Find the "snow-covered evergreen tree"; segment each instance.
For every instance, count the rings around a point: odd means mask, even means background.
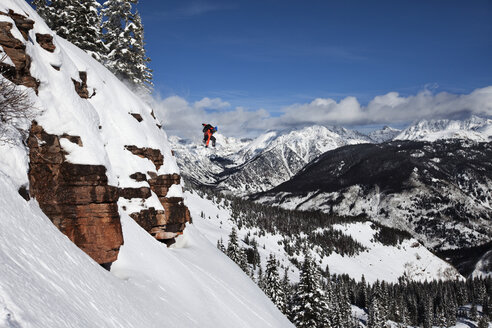
[[[68,38],[68,40],[91,55],[91,56],[100,62],[104,57],[106,50],[102,41],[101,18],[99,11],[101,6],[97,0],[79,0],[74,7],[75,17],[74,22],[74,26],[69,27],[71,34]]]
[[[475,303],[476,302],[472,302],[471,308],[470,311],[470,317],[471,319],[476,321],[478,318],[478,314],[477,307]]]
[[[369,309],[368,326],[370,328],[384,328],[386,324],[386,320],[384,308],[382,304],[382,297],[381,286],[378,280],[374,286],[374,290],[372,298]]]
[[[256,283],[260,289],[264,290],[265,289],[264,278],[264,277],[261,265],[260,267],[259,265],[256,281]]]
[[[487,316],[486,315],[482,315],[484,316],[481,316],[478,322],[478,328],[488,328],[489,326],[489,320]]]
[[[361,288],[360,289],[358,295],[358,302],[362,308],[366,308],[367,306],[368,295],[367,290],[367,285],[364,274],[362,275],[360,283]]]
[[[47,7],[44,8],[45,19],[50,28],[58,35],[70,41],[70,35],[73,34],[73,29],[76,25],[75,21],[76,19],[76,13],[75,7],[78,6],[78,1],[74,0],[52,0]]]
[[[132,5],[137,4],[137,0],[108,0],[104,3],[103,16],[106,18],[102,25],[104,33],[103,37],[108,53],[104,64],[117,76],[121,79],[130,83],[139,88],[150,90],[152,86],[152,73],[147,65],[150,60],[145,53],[143,37],[143,28],[140,16],[138,12],[132,13]]]
[[[236,229],[233,227],[230,234],[229,235],[228,245],[226,251],[227,256],[232,260],[238,264],[241,263],[242,259],[242,255],[241,248],[238,243],[238,238]]]
[[[281,311],[285,314],[286,308],[285,297],[283,287],[281,283],[280,278],[277,267],[278,263],[276,259],[273,254],[270,254],[267,263],[264,279],[264,292],[272,301],[277,307]]]
[[[439,305],[435,307],[434,321],[434,325],[438,327],[447,327],[447,323],[445,311],[441,305]]]
[[[232,260],[246,273],[251,277],[255,276],[254,275],[249,266],[247,261],[247,257],[244,249],[239,246],[237,233],[235,228],[233,227],[231,232],[229,236],[228,246],[225,252],[228,257]]]
[[[427,298],[424,305],[423,316],[423,327],[426,328],[432,328],[434,309],[433,300],[431,296],[427,294]]]
[[[298,285],[295,297],[294,304],[292,311],[292,322],[299,328],[308,328],[331,327],[327,314],[329,309],[324,292],[321,287],[320,278],[316,265],[307,252],[303,263],[300,276],[300,281]]]
[[[457,321],[456,318],[457,318],[458,306],[455,297],[449,293],[445,293],[444,296],[444,308],[447,326],[450,327],[455,325]]]
[[[491,298],[487,296],[486,298],[485,296],[484,302],[482,307],[482,311],[484,315],[490,317],[488,318],[492,318],[492,302]]]
[[[217,241],[217,248],[223,252],[224,253],[226,253],[226,249],[223,243],[223,241],[221,237],[220,240]]]
[[[337,291],[337,301],[339,305],[339,323],[338,327],[344,328],[342,327],[350,328],[352,324],[351,319],[351,306],[349,301],[348,290],[342,280],[336,285],[338,286]]]
[[[284,274],[281,283],[282,288],[284,297],[284,301],[285,307],[283,313],[287,316],[289,316],[289,311],[291,307],[290,300],[290,296],[292,291],[292,287],[289,279],[288,272],[288,267],[285,267],[284,272]]]
[[[254,274],[252,270],[251,270],[247,260],[247,256],[245,250],[242,248],[240,248],[239,251],[239,262],[237,262],[240,268],[252,278],[254,277]]]
[[[101,60],[105,52],[104,44],[101,39],[101,17],[98,10],[101,6],[97,0],[51,0],[48,5],[47,0],[32,0],[35,6],[37,11],[50,27],[53,30],[59,35],[85,51],[98,60]]]
[[[45,21],[49,26],[50,24],[48,20],[48,15],[47,13],[49,9],[48,8],[47,0],[32,0],[32,4],[33,4],[37,12]]]
[[[133,23],[128,27],[132,30],[134,37],[135,41],[131,49],[133,62],[131,67],[133,68],[133,84],[143,87],[146,91],[151,91],[153,86],[152,77],[152,70],[147,66],[150,62],[150,58],[146,55],[144,37],[144,31],[143,26],[140,15],[137,11],[133,16]]]

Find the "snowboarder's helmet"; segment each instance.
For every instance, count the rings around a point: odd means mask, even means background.
[[[214,128],[215,133],[218,129],[218,127],[216,125]]]

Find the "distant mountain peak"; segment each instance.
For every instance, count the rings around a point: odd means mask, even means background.
[[[394,139],[395,137],[401,133],[401,130],[393,128],[387,125],[385,125],[382,129],[373,131],[370,133],[368,135],[371,140],[376,143],[380,143],[390,141]]]
[[[489,142],[492,138],[492,120],[487,118],[481,117],[476,115],[472,115],[468,119],[462,120],[439,119],[431,120],[423,119],[411,125],[401,132],[394,140],[409,140],[432,141],[443,139],[467,139],[479,142]]]

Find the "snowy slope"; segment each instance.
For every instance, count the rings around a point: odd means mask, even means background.
[[[27,186],[28,154],[19,134],[12,130],[12,143],[0,145],[0,327],[290,327],[290,323],[242,271],[203,237],[194,226],[188,226],[174,249],[168,249],[140,228],[127,214],[151,205],[158,210],[163,208],[154,192],[144,203],[134,204],[125,213],[120,206],[124,244],[109,274],[67,239],[42,212],[35,200],[27,202],[16,192],[20,186]],[[154,163],[125,151],[125,144],[158,149],[166,159],[157,174],[180,173],[168,143],[166,133],[158,127],[151,109],[108,71],[84,52],[59,37],[54,37],[55,52],[50,54],[36,43],[35,33],[53,34],[29,5],[21,0],[1,0],[0,10],[5,12],[10,9],[35,20],[34,29],[29,31],[29,41],[25,41],[26,51],[32,58],[31,74],[41,82],[38,97],[32,90],[28,90],[38,110],[35,119],[50,134],[80,136],[83,146],[61,140],[68,159],[72,163],[105,165],[110,185],[122,187],[148,186],[147,181],[137,182],[128,176],[135,172],[155,171]],[[79,71],[87,72],[87,83],[90,95],[95,89],[96,93],[91,99],[83,99],[75,92],[72,79],[79,80]],[[24,40],[13,23],[12,35]],[[180,186],[173,186],[171,192],[177,195],[181,193]],[[144,121],[138,122],[131,114],[140,114]],[[8,16],[0,16],[0,20],[12,22]]]
[[[441,139],[467,139],[479,142],[488,142],[492,140],[492,120],[475,116],[473,116],[468,119],[464,120],[422,120],[410,126],[401,132],[394,140],[408,140],[435,141]]]
[[[484,254],[480,260],[479,260],[475,266],[475,270],[472,272],[471,276],[474,277],[483,277],[492,276],[492,250]]]
[[[370,284],[379,279],[391,282],[397,282],[399,277],[403,277],[413,280],[420,281],[436,279],[462,279],[461,275],[450,265],[440,259],[428,250],[415,239],[407,239],[397,246],[387,246],[375,240],[374,235],[378,232],[377,228],[372,227],[370,222],[359,222],[339,225],[333,227],[352,237],[368,249],[355,256],[341,255],[335,252],[328,256],[320,256],[320,249],[314,248],[313,250],[321,268],[325,269],[328,264],[331,272],[338,274],[346,274],[360,281],[362,274]],[[215,245],[220,238],[227,244],[228,236],[235,224],[231,218],[232,214],[230,207],[222,203],[218,205],[213,199],[203,199],[193,192],[184,192],[190,206],[190,210],[194,215],[194,225]],[[279,234],[262,233],[256,228],[248,228],[244,226],[237,231],[240,241],[249,233],[251,238],[255,238],[259,245],[258,250],[261,257],[261,264],[264,270],[269,254],[274,254],[279,261],[281,266],[289,268],[290,281],[299,281],[299,272],[282,246],[283,236]],[[298,261],[302,262],[302,255],[294,256]],[[243,242],[242,246],[247,247]]]
[[[16,189],[4,172],[0,172],[0,260],[0,327],[163,327],[224,327],[287,327],[292,326],[247,276],[231,261],[204,238],[196,227],[188,226],[176,249],[169,249],[149,235],[127,216],[122,216],[125,244],[121,249],[118,261],[114,263],[111,273],[107,272],[80,250],[67,238],[58,231],[41,211],[35,201],[27,202],[19,196]]]

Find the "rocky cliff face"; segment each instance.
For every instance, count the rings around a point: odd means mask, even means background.
[[[105,266],[115,261],[123,241],[120,215],[128,214],[157,239],[168,244],[173,243],[175,237],[183,232],[186,223],[191,221],[189,212],[182,199],[179,172],[167,143],[167,137],[159,127],[153,112],[127,89],[122,83],[84,52],[58,37],[39,20],[34,20],[9,10],[0,13],[0,73],[13,83],[34,89],[40,113],[31,126],[27,144],[29,151],[29,194],[37,200],[42,210],[60,231],[97,262]],[[45,82],[49,87],[39,88]],[[24,8],[23,13],[30,12]]]
[[[31,196],[36,198],[42,210],[61,231],[80,248],[100,264],[107,264],[115,261],[120,247],[123,243],[123,239],[117,202],[119,196],[118,188],[108,185],[105,166],[99,165],[89,165],[73,164],[66,161],[65,153],[60,145],[60,139],[64,138],[83,147],[81,140],[76,136],[57,136],[46,133],[41,126],[34,122],[31,128],[28,141],[30,165],[29,176]]]
[[[14,37],[12,33],[13,24],[10,22],[0,21],[0,45],[3,49],[4,54],[0,53],[0,59],[5,55],[10,59],[10,63],[0,62],[0,69],[4,77],[18,85],[22,85],[33,88],[37,92],[39,84],[38,80],[30,75],[31,57],[26,52],[26,46],[22,41]],[[8,13],[2,12],[0,10],[0,16],[5,16],[11,19],[26,42],[28,39],[28,31],[33,28],[34,22],[23,15],[17,14],[10,10]]]
[[[150,160],[154,165],[156,170],[145,173],[141,172],[135,172],[130,177],[138,182],[146,181],[150,187],[148,188],[144,187],[137,190],[126,188],[121,191],[122,195],[126,194],[124,197],[129,200],[137,198],[144,200],[151,196],[151,191],[157,196],[164,210],[159,210],[153,207],[129,214],[141,226],[158,240],[168,244],[174,243],[174,238],[178,235],[183,233],[186,223],[191,221],[189,210],[184,204],[183,197],[178,197],[174,195],[168,196],[168,192],[173,185],[179,186],[181,178],[179,174],[166,174],[158,175],[159,168],[164,164],[164,158],[159,150],[150,148],[140,148],[133,145],[129,145],[124,147],[133,154],[140,157]]]

